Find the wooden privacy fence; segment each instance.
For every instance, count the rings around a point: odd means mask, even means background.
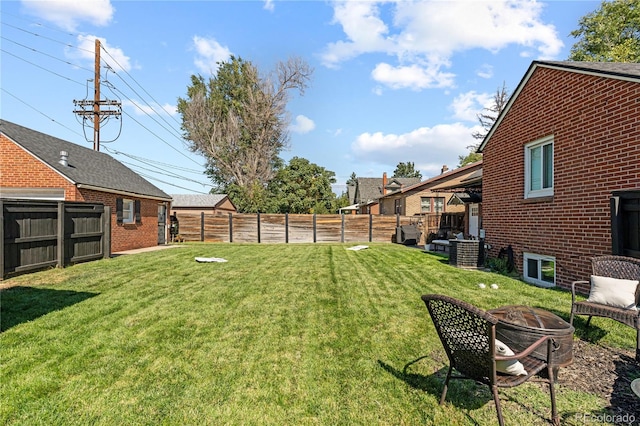
[[[0,209],[2,214],[0,222],[0,246],[3,254],[0,258],[0,280],[10,275],[28,272],[54,266],[62,267],[74,263],[110,257],[110,208],[100,204],[73,202],[40,202],[0,200]]]
[[[397,227],[410,224],[418,224],[423,234],[422,217],[367,215],[349,215],[291,214],[209,214],[177,213],[178,225],[178,234],[186,241],[280,243],[353,242],[391,242]]]

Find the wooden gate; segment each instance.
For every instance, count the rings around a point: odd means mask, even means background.
[[[0,279],[16,274],[57,266],[63,267],[70,264],[110,257],[110,209],[101,204],[74,202],[53,202],[41,201],[37,202],[13,200],[0,200],[0,209],[2,213],[0,224],[0,248],[3,254],[0,258]]]

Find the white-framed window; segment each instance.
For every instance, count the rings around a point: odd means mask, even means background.
[[[525,188],[524,197],[529,198],[553,196],[554,172],[553,164],[554,152],[554,140],[553,136],[549,136],[525,145]]]
[[[444,210],[445,197],[421,197],[421,213],[429,213],[433,212],[436,213],[442,213]]]
[[[523,273],[525,281],[542,287],[555,287],[556,277],[556,262],[554,257],[525,252],[523,255]]]
[[[431,211],[431,198],[429,197],[421,197],[421,212],[424,213],[430,213]]]
[[[122,218],[123,223],[133,223],[135,220],[135,218],[134,201],[129,199],[123,199]]]

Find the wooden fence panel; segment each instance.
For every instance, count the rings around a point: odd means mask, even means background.
[[[204,222],[204,240],[210,242],[230,242],[230,216],[227,214],[217,214],[213,215],[205,215]]]
[[[285,239],[286,229],[285,230],[286,215],[280,214],[260,214],[260,223],[261,229],[260,233],[261,237],[261,242],[266,243],[284,243]]]
[[[314,243],[313,224],[313,215],[305,214],[288,214],[288,241],[291,243]]]
[[[233,242],[243,243],[244,242],[250,243],[251,242],[259,242],[260,238],[258,230],[258,214],[238,214],[233,216]]]
[[[316,215],[316,242],[341,242],[341,237],[342,233],[341,228],[343,215],[337,215]]]
[[[175,216],[178,218],[179,226],[179,235],[186,241],[201,241],[201,214],[179,213]]]
[[[370,225],[372,225],[372,216],[368,215],[344,215],[344,242],[370,242]]]
[[[2,214],[0,224],[0,245],[2,252],[0,259],[0,280],[11,274],[23,273],[58,265],[62,267],[72,263],[102,258],[110,255],[109,241],[110,229],[108,218],[109,210],[101,204],[63,202],[0,200],[0,210]]]

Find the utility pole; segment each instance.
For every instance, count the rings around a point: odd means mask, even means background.
[[[94,86],[94,97],[93,101],[87,99],[78,101],[74,99],[74,105],[81,107],[73,112],[83,117],[83,121],[87,120],[89,117],[93,116],[93,150],[100,151],[100,125],[103,120],[111,116],[115,116],[119,117],[121,114],[121,102],[110,100],[101,100],[100,89],[100,53],[101,49],[100,40],[96,38],[95,41]],[[103,105],[107,109],[100,109]],[[92,107],[92,109],[87,108]]]

